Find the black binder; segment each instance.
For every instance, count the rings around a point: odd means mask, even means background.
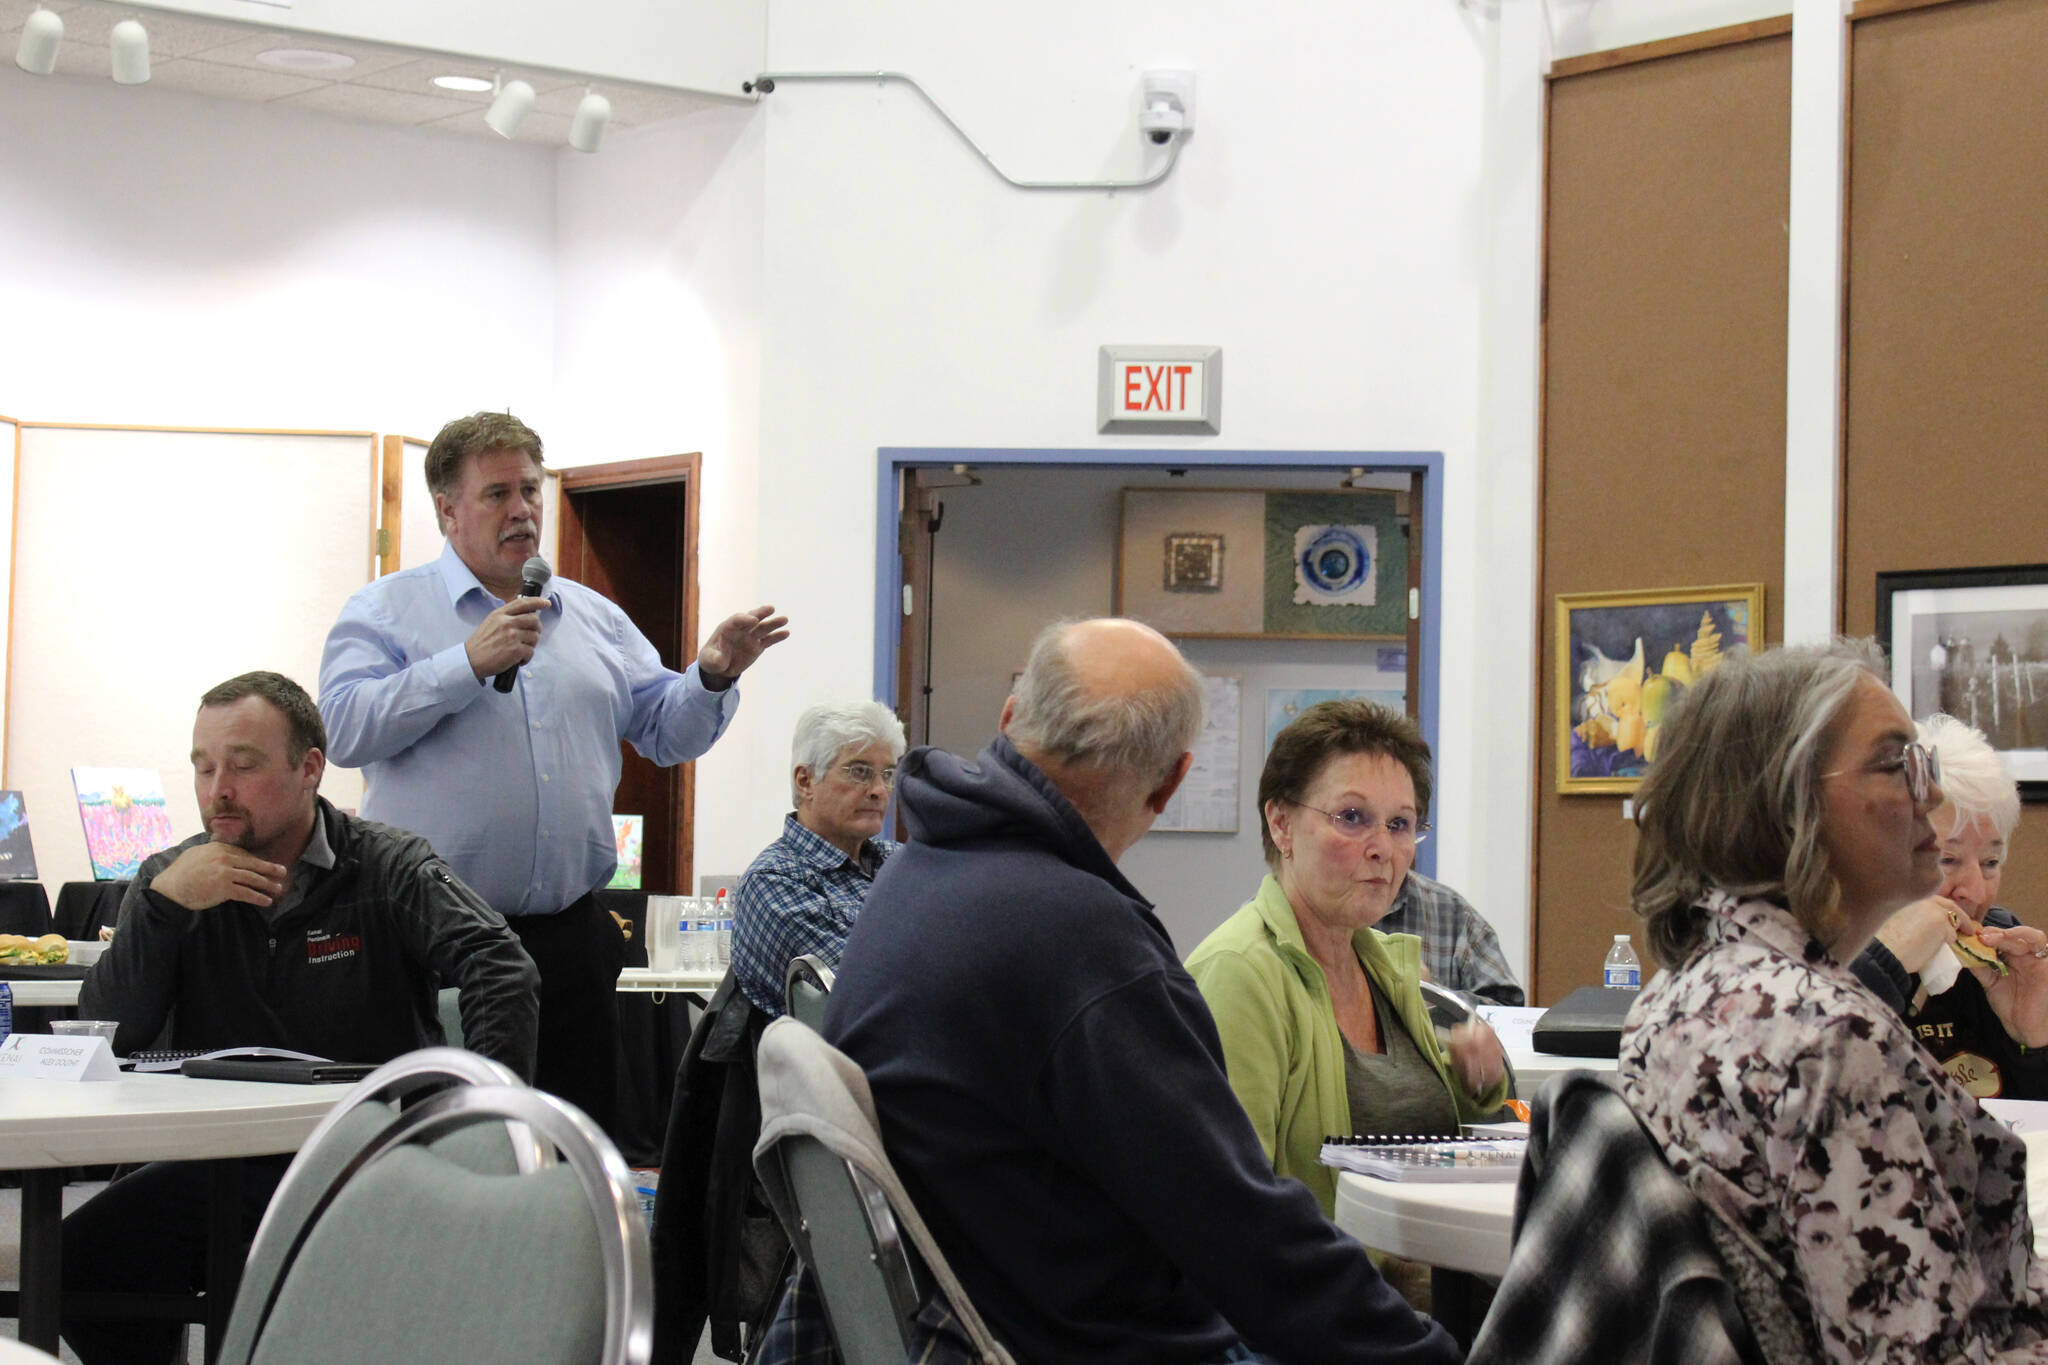
[[[1626,1015],[1641,994],[1639,990],[1599,987],[1584,987],[1573,991],[1543,1014],[1532,1030],[1532,1045],[1537,1052],[1562,1056],[1618,1058],[1621,1028]]]

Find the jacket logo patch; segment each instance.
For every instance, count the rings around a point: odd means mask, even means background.
[[[360,934],[335,934],[322,931],[315,931],[308,934],[306,941],[307,962],[311,964],[344,959],[355,956],[360,952],[362,945]]]

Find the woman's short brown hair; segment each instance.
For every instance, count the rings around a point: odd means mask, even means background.
[[[1821,771],[1836,722],[1862,679],[1883,680],[1881,657],[1869,640],[1838,640],[1826,645],[1785,648],[1729,658],[1685,691],[1664,721],[1658,761],[1636,795],[1637,842],[1632,898],[1658,962],[1675,967],[1687,959],[1703,939],[1705,918],[1696,905],[1710,889],[1781,901],[1810,933],[1827,942],[1838,923],[1839,886],[1822,843]]]
[[[1427,822],[1433,789],[1432,753],[1417,724],[1404,713],[1361,698],[1324,701],[1310,706],[1278,734],[1262,768],[1257,796],[1263,851],[1269,867],[1277,870],[1281,859],[1264,814],[1269,802],[1298,803],[1331,760],[1342,755],[1369,754],[1390,757],[1407,769],[1415,790],[1418,822]]]

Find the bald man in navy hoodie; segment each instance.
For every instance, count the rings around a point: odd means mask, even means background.
[[[936,749],[913,750],[901,766],[898,791],[912,839],[879,874],[847,947],[825,1020],[825,1035],[866,1070],[891,1161],[975,1305],[1019,1360],[1164,1365],[1276,1360],[1324,1365],[1438,1365],[1462,1358],[1448,1333],[1407,1306],[1377,1274],[1363,1248],[1329,1223],[1304,1185],[1276,1176],[1227,1081],[1220,1043],[1207,1008],[1150,905],[1116,868],[1117,859],[1147,831],[1185,776],[1201,712],[1200,680],[1169,641],[1134,621],[1102,620],[1055,626],[1041,636],[1002,718],[1003,733],[972,763]]]

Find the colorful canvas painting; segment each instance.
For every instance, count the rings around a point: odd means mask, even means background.
[[[33,880],[38,876],[23,792],[0,790],[0,880]]]
[[[638,889],[642,886],[643,863],[644,817],[633,814],[624,815],[614,814],[612,818],[617,858],[617,866],[608,886],[613,889]]]
[[[1565,793],[1633,792],[1656,760],[1664,717],[1686,689],[1726,659],[1751,649],[1762,621],[1762,585],[1753,584],[1679,590],[1562,595],[1556,599],[1557,737],[1558,791]]]
[[[153,769],[73,767],[71,775],[95,880],[131,880],[147,856],[176,842],[160,776]]]

